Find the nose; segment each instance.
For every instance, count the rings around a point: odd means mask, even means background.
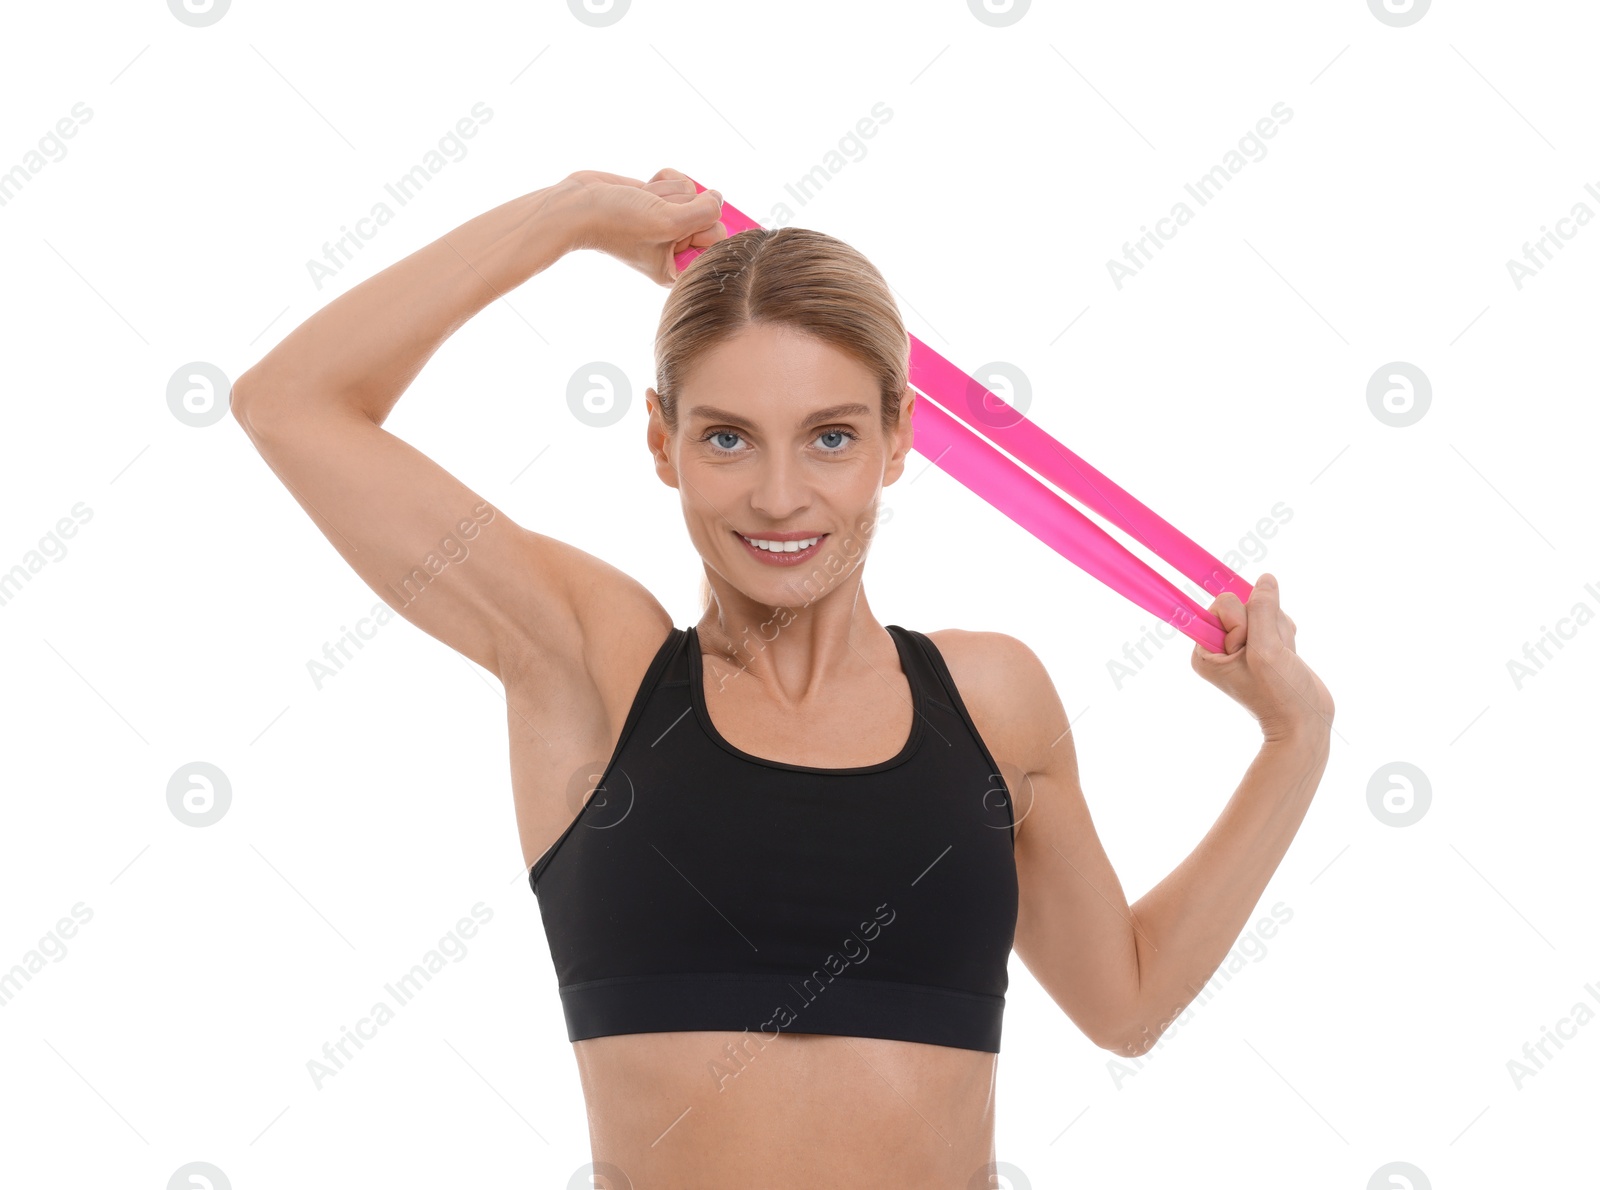
[[[775,524],[781,524],[809,505],[808,481],[800,461],[779,453],[764,460],[750,497],[751,507],[762,514]]]

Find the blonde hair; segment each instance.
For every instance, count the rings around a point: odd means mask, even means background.
[[[676,280],[663,307],[655,339],[656,386],[662,418],[670,434],[677,431],[683,378],[706,352],[753,324],[781,325],[812,336],[852,356],[876,377],[881,399],[881,423],[886,436],[895,430],[909,376],[909,340],[897,306],[882,274],[858,250],[832,236],[804,227],[754,228],[729,237],[704,251]],[[713,590],[704,575],[701,584],[702,611],[710,606]]]

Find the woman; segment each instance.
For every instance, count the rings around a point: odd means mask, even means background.
[[[496,674],[506,689],[517,827],[547,933],[589,1113],[594,1172],[629,1186],[989,1185],[1000,1016],[1011,949],[1089,1039],[1123,1055],[1143,1054],[1210,977],[1240,933],[1302,819],[1326,763],[1333,701],[1300,658],[1272,576],[1262,575],[1246,607],[1228,593],[1210,605],[1227,630],[1226,653],[1194,649],[1193,666],[1259,720],[1263,746],[1214,828],[1172,874],[1130,909],[1084,806],[1067,719],[1044,666],[1025,644],[1005,634],[951,629],[925,634],[877,621],[861,578],[883,487],[901,478],[913,444],[906,334],[882,276],[848,245],[803,228],[725,234],[718,195],[665,168],[648,182],[587,170],[488,211],[352,289],[300,326],[233,386],[232,410],[268,463],[363,580],[414,623]],[[639,582],[582,550],[522,528],[380,425],[429,356],[477,311],[578,247],[606,251],[670,289],[656,340],[658,389],[647,389],[648,443],[658,477],[676,490],[706,577],[704,615],[684,630]],[[460,536],[471,551],[454,565],[423,565]],[[692,245],[705,251],[679,278],[673,256]]]

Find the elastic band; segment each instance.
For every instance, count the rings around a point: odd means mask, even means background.
[[[914,449],[1012,520],[1080,568],[1214,652],[1223,652],[1225,635],[1219,620],[1078,510],[979,435],[985,435],[1073,497],[1132,536],[1214,596],[1228,589],[1247,602],[1252,588],[1244,579],[954,364],[909,333],[912,386],[926,399],[913,402]],[[720,218],[730,235],[761,226],[724,200]],[[680,274],[704,249],[691,247],[673,258]]]

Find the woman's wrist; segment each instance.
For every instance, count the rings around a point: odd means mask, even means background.
[[[1295,720],[1269,723],[1265,721],[1260,722],[1263,738],[1263,746],[1288,751],[1311,753],[1327,750],[1331,735],[1331,723],[1308,715]]]
[[[585,236],[586,224],[576,188],[567,178],[530,193],[522,199],[526,206],[525,227],[530,251],[537,263],[536,272],[566,253],[586,246]]]

